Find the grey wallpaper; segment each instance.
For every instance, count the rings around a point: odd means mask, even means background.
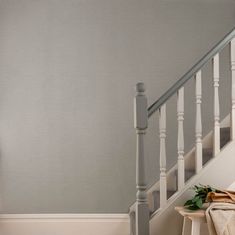
[[[148,0],[142,1],[127,0],[0,0],[0,196],[1,200],[0,209],[1,213],[126,213],[129,205],[135,200],[135,132],[133,128],[133,99],[135,82],[142,81],[146,82],[149,104],[155,100],[226,33],[235,26],[235,2],[231,0]],[[150,129],[147,136],[148,149],[146,158],[150,183],[158,178],[158,148],[157,117],[150,119]],[[176,109],[174,96],[168,105],[168,140],[167,145],[168,159],[168,169],[176,160],[175,146],[176,136]],[[187,101],[185,114],[186,138],[186,150],[193,144],[194,92],[193,81],[186,86]],[[203,103],[205,132],[210,129],[211,94],[208,90],[211,72],[208,64],[203,73],[205,80],[203,87],[207,103]],[[223,99],[228,97],[229,78],[228,49],[221,54],[223,81],[221,87]],[[229,103],[225,103],[222,108],[222,114],[227,112]]]

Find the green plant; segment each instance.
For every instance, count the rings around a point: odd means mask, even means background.
[[[192,188],[196,193],[192,199],[185,201],[187,202],[183,205],[188,209],[193,210],[201,209],[203,205],[206,201],[206,200],[208,193],[213,192],[219,192],[219,190],[215,189],[208,185],[208,186],[203,185],[199,185],[199,186],[196,185]]]

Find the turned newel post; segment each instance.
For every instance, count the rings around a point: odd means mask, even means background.
[[[134,100],[134,125],[136,130],[137,138],[136,161],[136,186],[137,190],[136,199],[136,235],[149,235],[149,210],[147,200],[147,196],[146,191],[147,185],[145,171],[145,167],[144,144],[144,137],[148,124],[147,101],[147,99],[144,93],[145,91],[145,87],[143,83],[138,83],[136,86],[136,91],[137,93]]]

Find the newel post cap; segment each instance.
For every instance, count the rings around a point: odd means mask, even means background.
[[[140,82],[136,84],[136,92],[141,93],[145,92],[145,84],[142,82]]]

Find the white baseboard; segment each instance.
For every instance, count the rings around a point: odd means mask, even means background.
[[[128,214],[0,214],[0,234],[3,235],[129,235],[129,219]]]

